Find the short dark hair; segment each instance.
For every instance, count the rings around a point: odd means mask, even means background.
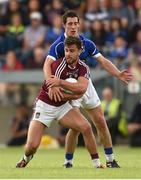
[[[66,38],[64,43],[65,47],[67,45],[68,46],[72,45],[76,45],[78,49],[82,49],[82,44],[81,40],[77,37],[74,37],[70,36]]]
[[[72,18],[77,17],[79,23],[79,17],[76,12],[72,11],[66,11],[64,15],[62,17],[63,24],[66,24],[67,20],[67,18],[70,18],[68,17]]]

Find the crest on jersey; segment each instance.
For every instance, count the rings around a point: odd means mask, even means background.
[[[78,69],[77,69],[72,72],[67,72],[67,76],[70,78],[74,78],[77,79],[78,77]]]
[[[35,118],[39,118],[40,116],[40,112],[38,112],[35,114]]]

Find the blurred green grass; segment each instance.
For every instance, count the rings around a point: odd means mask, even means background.
[[[93,168],[91,160],[89,155],[85,148],[77,148],[74,158],[74,167],[70,169],[66,169],[62,167],[64,159],[64,149],[39,149],[33,159],[28,165],[25,169],[19,169],[15,168],[17,161],[19,161],[23,154],[23,148],[0,148],[0,179],[57,179],[137,179],[141,178],[141,148],[131,148],[124,146],[118,146],[114,148],[114,152],[117,160],[122,168],[118,169],[97,169]],[[99,147],[100,157],[102,162],[105,163],[105,159],[104,154],[102,147]]]

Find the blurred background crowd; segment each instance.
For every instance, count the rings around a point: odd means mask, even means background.
[[[38,69],[42,68],[44,58],[47,53],[49,46],[61,35],[63,31],[61,17],[64,12],[69,9],[76,10],[81,18],[80,33],[94,41],[101,52],[107,57],[111,59],[115,64],[128,66],[134,63],[140,66],[141,42],[141,0],[68,0],[70,1],[62,0],[14,0],[4,1],[0,3],[0,68],[2,71],[6,71],[30,69]],[[88,58],[87,62],[91,68],[98,68],[97,63]]]
[[[99,50],[103,55],[111,60],[118,68],[122,69],[126,68],[131,71],[134,77],[134,81],[129,84],[128,87],[124,87],[113,78],[106,75],[102,78],[95,79],[95,71],[100,78],[103,70],[94,58],[89,58],[86,62],[93,73],[93,80],[100,96],[102,100],[102,105],[106,118],[109,127],[112,135],[113,141],[116,145],[116,137],[119,135],[123,137],[127,137],[135,135],[139,137],[136,144],[141,145],[141,118],[140,114],[141,110],[140,100],[141,90],[140,92],[141,74],[141,0],[0,0],[0,74],[18,71],[23,72],[26,70],[30,71],[37,70],[42,71],[43,64],[49,48],[52,43],[63,33],[62,21],[61,17],[64,12],[69,9],[76,11],[80,17],[80,33],[86,37],[94,41]],[[26,113],[17,113],[12,121],[15,126],[11,126],[12,134],[20,130],[20,133],[11,136],[14,138],[22,137],[24,142],[27,132],[27,122],[22,123],[26,118],[29,123],[29,115],[27,115],[27,105],[31,106],[36,95],[39,89],[40,83],[35,85],[31,83],[27,85],[22,83],[18,84],[13,82],[11,83],[0,82],[0,105],[5,107],[14,105],[17,111],[24,112]],[[64,138],[65,130],[61,128],[61,134],[59,130],[58,139],[61,145],[64,144]],[[12,145],[12,140],[7,143]],[[133,145],[134,141],[129,143]],[[0,119],[1,122],[6,120]],[[16,123],[16,119],[18,119],[18,123]],[[21,128],[25,130],[21,132]]]

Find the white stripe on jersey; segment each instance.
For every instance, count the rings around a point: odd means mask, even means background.
[[[61,74],[65,68],[66,67],[66,63],[65,63],[60,72],[58,77],[60,78]]]
[[[93,57],[97,58],[102,55],[100,54],[102,53],[97,53],[96,55],[93,55]]]
[[[63,65],[64,63],[64,59],[63,59],[59,66],[57,68],[55,72],[55,76],[58,77],[58,72],[59,74],[60,69]]]
[[[61,70],[65,68],[63,68],[66,63],[65,64],[65,59],[63,59],[59,66],[57,68],[55,74],[56,77],[60,77],[60,72],[63,72]]]
[[[47,61],[47,58],[50,58],[54,60],[55,62],[56,58],[50,55],[47,55],[46,59]]]

